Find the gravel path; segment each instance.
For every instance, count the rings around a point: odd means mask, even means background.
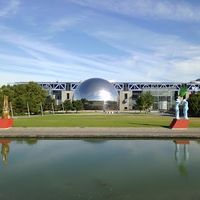
[[[90,127],[81,128],[75,127],[77,128],[68,128],[64,127],[54,128],[48,127],[50,128],[17,128],[13,127],[15,128],[5,129],[0,129],[0,138],[13,138],[22,137],[51,138],[159,138],[177,138],[200,139],[200,128],[191,128],[184,130],[172,130],[168,128],[97,128],[88,128]]]

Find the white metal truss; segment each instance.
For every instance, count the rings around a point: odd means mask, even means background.
[[[156,83],[152,82],[138,82],[136,83],[128,83],[128,90],[131,91],[140,91],[145,90],[162,89],[168,89],[172,90],[177,91],[179,90],[182,84],[183,83],[167,83],[159,82],[161,83],[154,82]]]
[[[71,87],[70,87],[73,92],[76,88],[77,88],[80,83],[81,82],[72,82],[70,83]]]
[[[113,85],[117,91],[125,91],[123,90],[130,91],[135,91],[150,90],[154,90],[158,89],[162,90],[169,89],[167,90],[179,91],[179,90],[182,85],[186,85],[186,86],[190,92],[195,91],[197,92],[200,91],[200,83],[183,83],[177,82],[179,83],[167,82],[112,82]],[[70,91],[74,91],[81,82],[39,82],[37,83],[43,87],[41,88],[47,89],[45,90],[61,91],[65,90]],[[25,82],[20,82],[16,84],[25,84]]]
[[[200,84],[190,84],[188,88],[188,90],[193,91],[200,91]]]
[[[124,83],[117,82],[113,83],[115,82],[112,83],[116,90],[121,91],[119,90],[124,90]]]
[[[43,88],[47,90],[55,90],[59,91],[62,90],[60,91],[65,90],[67,89],[67,84],[68,84],[70,83],[62,82],[39,82],[37,83],[43,87],[41,88]]]
[[[141,91],[141,89],[137,84],[133,83],[128,83],[128,90],[135,91]]]

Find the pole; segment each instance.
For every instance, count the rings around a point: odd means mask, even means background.
[[[28,102],[27,101],[27,107],[28,115],[30,118],[30,110]]]
[[[12,119],[14,116],[13,112],[12,103],[10,101],[10,105],[11,115]]]
[[[43,112],[43,108],[42,103],[40,104],[41,110],[41,115],[43,116],[44,115]]]
[[[64,108],[63,102],[62,105],[63,113],[65,111]]]
[[[52,105],[52,113],[55,114],[53,102]]]

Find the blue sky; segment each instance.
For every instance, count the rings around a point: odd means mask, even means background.
[[[93,77],[100,77],[112,81],[189,81],[200,78],[200,0],[122,0],[36,0],[32,1],[26,0],[0,0],[0,85],[20,81],[81,81]]]

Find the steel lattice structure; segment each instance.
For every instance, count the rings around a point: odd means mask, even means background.
[[[121,91],[134,91],[151,90],[155,90],[168,89],[174,91],[179,91],[180,87],[183,85],[185,85],[188,89],[190,91],[200,91],[200,83],[191,83],[171,82],[112,82],[112,83],[116,89],[116,90]],[[62,91],[62,90],[69,91],[74,91],[80,83],[81,82],[39,82],[37,83],[43,87],[43,88],[47,90]]]

